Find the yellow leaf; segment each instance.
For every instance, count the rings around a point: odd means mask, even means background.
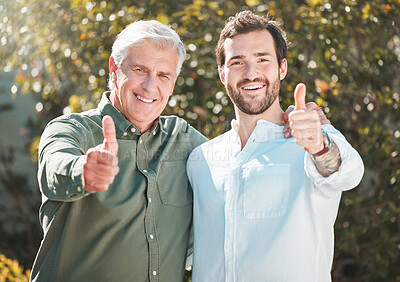
[[[69,99],[69,104],[72,108],[73,109],[77,109],[80,105],[80,98],[76,95],[72,95]]]
[[[210,9],[215,10],[217,10],[219,6],[219,3],[217,2],[212,1],[214,2],[209,2],[207,3],[210,8]]]
[[[158,14],[157,17],[157,21],[158,21],[167,25],[169,24],[169,18],[164,14]]]
[[[249,7],[255,6],[260,4],[260,1],[258,0],[246,0],[245,3],[246,1],[246,5],[251,6]]]
[[[366,3],[366,4],[362,10],[362,17],[365,19],[369,18],[370,12],[371,7],[369,3]]]
[[[321,97],[318,97],[316,100],[316,104],[320,107],[323,105],[324,101]]]
[[[390,4],[387,4],[383,5],[383,10],[387,11],[385,12],[392,10],[392,8]]]
[[[275,6],[274,5],[270,5],[269,9],[268,10],[269,17],[270,16],[272,17],[275,16]]]
[[[319,6],[323,4],[323,1],[321,0],[309,0],[308,3],[310,7],[314,7]]]

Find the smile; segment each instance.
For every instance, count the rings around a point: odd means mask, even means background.
[[[147,99],[140,96],[136,94],[134,94],[137,99],[145,103],[151,103],[155,101],[155,99]]]
[[[241,89],[245,90],[255,90],[260,89],[264,87],[264,85],[254,85],[250,86],[246,86]]]

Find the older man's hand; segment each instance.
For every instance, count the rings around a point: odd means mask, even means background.
[[[110,116],[105,116],[102,121],[104,140],[102,144],[88,150],[86,154],[87,157],[86,162],[83,167],[83,172],[82,179],[84,188],[88,191],[93,193],[96,192],[102,192],[108,190],[109,185],[113,183],[115,177],[119,171],[117,154],[118,152],[118,144],[116,138],[116,132],[113,120]]]

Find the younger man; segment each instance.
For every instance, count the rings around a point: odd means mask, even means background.
[[[220,36],[217,48],[217,59],[220,77],[234,106],[236,117],[229,132],[203,144],[192,152],[187,163],[188,176],[194,192],[194,244],[193,281],[270,281],[319,282],[331,281],[330,274],[333,256],[333,230],[342,191],[348,190],[358,185],[363,174],[363,164],[359,155],[339,132],[331,125],[321,125],[316,111],[305,111],[305,84],[299,84],[295,91],[295,110],[289,115],[290,127],[293,138],[285,139],[282,132],[285,123],[279,101],[280,82],[287,75],[287,46],[283,32],[277,24],[267,18],[245,11],[229,19]]]

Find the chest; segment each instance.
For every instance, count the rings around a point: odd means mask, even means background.
[[[238,212],[249,218],[257,218],[281,216],[286,213],[287,207],[295,202],[303,201],[310,193],[311,186],[304,169],[304,151],[295,144],[287,144],[268,150],[267,146],[264,150],[257,150],[237,155],[233,158],[228,158],[221,160],[208,163],[209,168],[208,177],[209,185],[204,185],[199,189],[195,189],[196,196],[201,201],[207,198],[207,203],[209,210],[230,210]]]

